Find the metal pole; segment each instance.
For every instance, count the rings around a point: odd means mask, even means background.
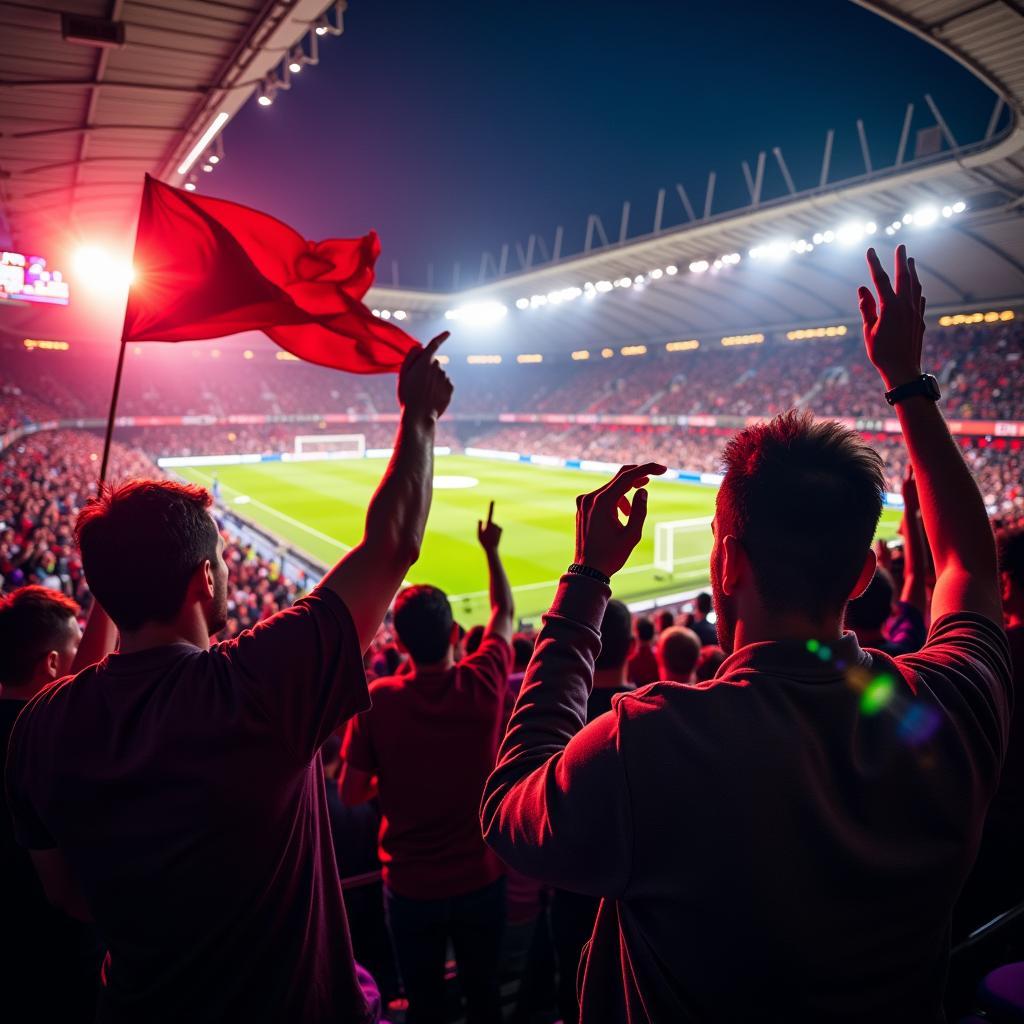
[[[101,463],[99,478],[101,484],[106,481],[110,450],[123,369],[125,353],[127,344],[126,340],[122,338],[120,346],[109,411]]]

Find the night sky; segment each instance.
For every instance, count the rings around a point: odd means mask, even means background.
[[[932,124],[923,96],[930,91],[961,143],[983,136],[994,98],[973,76],[931,46],[846,0],[789,0],[785,3],[587,2],[455,0],[350,0],[344,36],[321,39],[320,66],[306,68],[270,109],[249,103],[225,132],[226,159],[212,175],[201,175],[203,192],[245,202],[275,214],[313,239],[379,230],[383,244],[379,281],[390,283],[392,260],[398,260],[401,285],[426,287],[428,262],[434,262],[434,288],[451,288],[453,261],[461,261],[463,286],[477,278],[481,252],[540,233],[550,241],[558,224],[565,225],[564,254],[582,249],[586,216],[598,212],[609,234],[617,235],[622,200],[633,202],[630,235],[650,231],[657,188],[667,186],[665,225],[684,219],[673,185],[680,180],[699,210],[709,169],[718,169],[717,211],[746,200],[740,161],[769,150],[766,193],[778,194],[783,187],[769,151],[780,145],[799,189],[817,182],[825,130],[837,129],[832,178],[862,171],[855,119],[864,118],[876,167],[892,162],[907,101],[917,104],[914,129]]]

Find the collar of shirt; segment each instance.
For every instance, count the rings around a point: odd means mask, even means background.
[[[872,657],[861,648],[854,633],[846,630],[832,645],[815,640],[803,641],[792,640],[759,642],[747,645],[728,656],[719,669],[711,683],[751,672],[809,682],[835,680],[853,667],[871,668]]]

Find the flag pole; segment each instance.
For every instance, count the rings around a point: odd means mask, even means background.
[[[106,481],[109,457],[123,368],[125,354],[127,342],[122,336],[117,364],[107,422],[99,479],[100,485]]]

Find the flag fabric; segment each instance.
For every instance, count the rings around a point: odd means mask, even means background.
[[[374,265],[381,249],[375,231],[360,238],[310,242],[272,216],[232,202],[198,195],[167,185],[146,174],[133,259],[135,278],[129,293],[122,337],[124,342],[200,340],[260,329],[281,347],[304,360],[355,373],[397,372],[407,352],[420,344],[394,323],[375,316],[361,301],[374,279]]]

